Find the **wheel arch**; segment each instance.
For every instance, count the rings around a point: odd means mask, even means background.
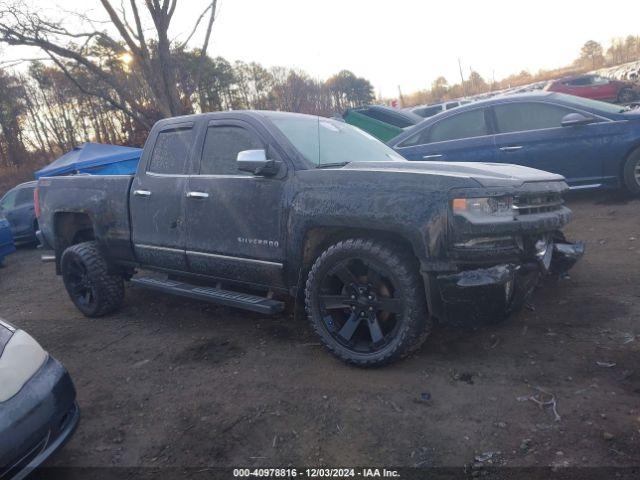
[[[636,155],[640,155],[640,137],[625,153],[622,160],[618,166],[618,179],[620,187],[624,187],[625,185],[624,176],[624,172],[625,166],[627,162],[632,156]]]
[[[95,239],[95,230],[93,221],[88,213],[80,212],[56,212],[54,215],[53,227],[54,235],[54,245],[56,260],[56,272],[60,275],[60,262],[62,254],[66,248],[79,243],[90,241]]]
[[[295,292],[296,304],[296,317],[304,318],[304,293],[306,281],[313,262],[331,245],[340,241],[350,238],[365,238],[379,240],[395,245],[409,252],[419,266],[419,255],[414,244],[408,236],[399,232],[381,229],[339,226],[315,226],[310,228],[305,232],[298,256],[298,266]]]

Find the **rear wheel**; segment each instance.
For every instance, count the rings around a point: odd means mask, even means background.
[[[373,366],[385,364],[400,358],[420,346],[428,334],[431,325],[427,310],[423,285],[414,259],[400,251],[397,247],[383,242],[361,239],[348,239],[329,247],[315,262],[308,277],[306,287],[306,306],[308,315],[317,334],[328,349],[344,361],[363,366]]]
[[[623,168],[623,184],[626,190],[633,195],[637,196],[640,195],[640,149],[636,149],[627,159]]]
[[[618,102],[623,104],[632,102],[636,99],[636,94],[634,90],[630,88],[623,88],[619,91],[618,98]]]
[[[96,243],[92,241],[74,245],[66,249],[63,253],[61,261],[61,268],[64,285],[71,299],[77,308],[87,317],[99,317],[115,311],[121,306],[124,296],[124,282],[122,276],[110,273],[107,261]]]

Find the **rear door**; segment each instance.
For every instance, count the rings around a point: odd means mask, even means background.
[[[186,235],[184,219],[185,195],[188,177],[187,172],[190,156],[194,153],[195,127],[193,121],[166,125],[157,133],[153,146],[145,151],[130,191],[130,206],[132,229],[132,237],[136,258],[142,264],[165,269],[180,271],[187,271],[185,247],[186,243]]]
[[[271,149],[265,134],[246,122],[238,120],[216,120],[209,122],[198,170],[189,178],[186,199],[187,258],[192,272],[243,283],[247,282],[268,285],[283,285],[284,237],[283,233],[284,219],[283,197],[287,171],[286,165],[283,161],[280,173],[273,177],[257,176],[237,169],[236,162],[238,152],[255,149],[266,149],[271,159],[280,160],[275,151]]]
[[[34,225],[35,219],[33,195],[34,187],[26,186],[18,189],[15,198],[15,203],[13,207],[7,214],[7,218],[11,225],[14,238],[30,236],[35,234],[35,230]]]
[[[401,155],[410,160],[426,161],[494,162],[496,155],[493,136],[484,108],[477,108],[449,116],[431,124],[394,147]]]
[[[592,78],[592,84],[591,86],[592,94],[591,98],[601,100],[615,100],[617,97],[617,89],[614,83],[608,79],[603,77],[596,76]]]
[[[590,125],[561,127],[561,121],[564,116],[577,111],[568,107],[550,103],[536,102],[511,102],[493,106],[497,130],[495,138],[498,161],[522,165],[563,175],[572,186],[588,186],[600,184],[602,180],[604,162],[607,157],[612,139],[615,134],[615,125],[604,118]]]

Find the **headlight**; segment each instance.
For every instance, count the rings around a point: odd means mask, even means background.
[[[514,220],[515,216],[513,206],[513,199],[509,196],[504,196],[500,197],[464,198],[454,198],[452,201],[452,207],[454,215],[462,216],[473,223],[503,221]]]
[[[47,359],[48,355],[36,341],[32,337],[22,330],[16,330],[7,343],[0,357],[0,402],[3,402],[13,397],[33,376],[37,372]]]

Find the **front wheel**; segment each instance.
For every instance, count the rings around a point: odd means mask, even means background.
[[[74,245],[66,249],[62,254],[61,263],[62,278],[66,289],[75,306],[87,317],[100,317],[117,310],[121,305],[124,298],[124,282],[122,276],[114,274],[109,272],[108,263],[96,242],[91,241]]]
[[[636,95],[635,91],[630,88],[625,88],[621,89],[618,95],[618,103],[626,104],[634,101],[636,97]]]
[[[431,323],[427,310],[423,284],[417,266],[416,260],[392,244],[368,239],[349,239],[337,243],[328,248],[314,263],[307,279],[305,295],[307,313],[316,332],[326,347],[338,357],[346,362],[362,366],[375,366],[385,364],[401,358],[419,347],[430,331]]]
[[[636,196],[640,196],[640,149],[636,149],[627,159],[623,168],[623,184],[626,190],[631,194]]]

